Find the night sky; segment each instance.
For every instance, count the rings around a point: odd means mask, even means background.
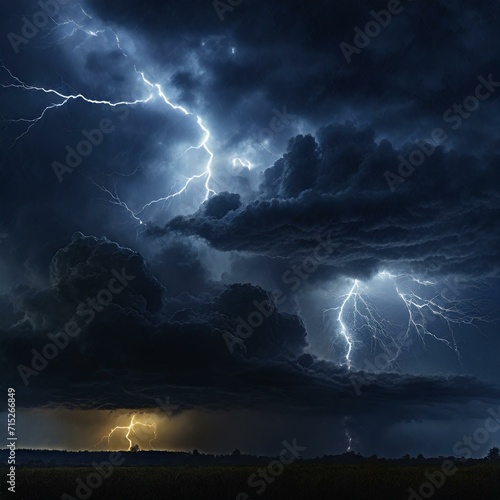
[[[500,69],[498,63],[500,1],[398,1],[258,0],[226,1],[43,0],[3,2],[0,20],[0,359],[3,388],[17,389],[19,447],[79,450],[128,448],[123,431],[102,440],[116,426],[128,426],[133,416],[149,426],[134,430],[132,441],[143,449],[192,450],[214,453],[278,453],[283,440],[297,439],[306,457],[355,451],[368,455],[464,455],[455,444],[478,429],[500,405],[500,280]],[[481,457],[500,440],[500,431],[474,448],[471,455]]]

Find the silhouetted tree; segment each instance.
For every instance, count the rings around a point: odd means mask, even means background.
[[[133,446],[132,446],[129,451],[133,452],[137,452],[140,451],[140,448],[138,444],[137,444]]]
[[[232,452],[232,456],[238,457],[241,456],[241,453],[239,449],[236,449]]]
[[[499,460],[500,458],[500,450],[498,447],[494,447],[489,450],[487,457],[490,460]]]

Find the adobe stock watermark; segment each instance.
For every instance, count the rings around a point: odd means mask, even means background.
[[[7,37],[15,54],[20,52],[19,46],[26,45],[37,36],[41,29],[45,28],[53,18],[57,16],[60,10],[60,6],[68,4],[69,0],[39,0],[36,4],[41,8],[31,16],[31,20],[25,16],[21,17],[22,25],[20,29],[20,34],[13,32],[8,32]]]
[[[169,417],[173,416],[175,411],[179,409],[180,407],[179,405],[171,403],[169,395],[168,397],[166,397],[164,401],[160,398],[156,398],[155,401],[159,408]]]
[[[491,408],[488,411],[489,416],[485,420],[483,426],[476,429],[471,436],[465,436],[454,444],[453,449],[453,453],[458,456],[462,456],[467,459],[471,459],[473,451],[478,451],[480,447],[488,442],[492,434],[497,433],[500,429],[500,406],[496,411]],[[408,489],[409,495],[408,500],[415,500],[430,499],[435,493],[439,489],[444,485],[448,477],[455,474],[458,470],[455,464],[452,460],[445,460],[442,464],[440,469],[433,472],[426,471],[424,474],[427,480],[420,485],[417,492],[413,487]]]
[[[288,294],[279,288],[272,291],[273,302],[269,300],[265,300],[261,302],[254,300],[252,305],[256,308],[245,319],[240,316],[237,319],[237,323],[235,335],[225,330],[222,335],[224,340],[231,354],[234,353],[236,344],[241,349],[244,345],[245,340],[251,337],[255,330],[263,325],[266,319],[267,319],[277,312],[275,307],[285,303],[288,299]],[[331,233],[325,238],[318,238],[318,244],[315,248],[312,255],[304,258],[300,264],[296,264],[292,266],[283,273],[281,277],[282,283],[288,286],[291,292],[295,292],[299,290],[304,282],[310,278],[310,276],[316,272],[321,264],[325,262],[331,256],[339,244],[331,242]]]
[[[244,0],[214,0],[212,4],[220,21],[222,22],[224,21],[224,17],[227,12],[233,12],[235,7],[239,6]]]
[[[393,16],[401,14],[404,9],[399,0],[388,0],[387,8],[377,12],[371,9],[370,14],[373,19],[366,24],[363,30],[356,26],[354,30],[355,35],[353,41],[353,45],[342,41],[339,46],[348,64],[352,63],[352,56],[355,54],[360,54],[364,48],[368,47],[373,39],[377,37],[382,31],[382,29],[387,27],[391,23]]]
[[[395,193],[397,185],[403,183],[435,152],[437,148],[449,140],[449,137],[443,129],[437,126],[432,132],[429,139],[425,141],[416,141],[416,148],[412,150],[407,159],[401,155],[397,158],[400,162],[397,170],[397,174],[388,170],[384,171],[384,177],[391,191]],[[445,111],[442,116],[442,120],[448,124],[452,124],[450,128],[454,131],[458,130],[471,115],[479,109],[482,103],[490,98],[500,86],[500,82],[494,81],[492,74],[489,74],[487,79],[482,76],[478,76],[479,85],[475,88],[474,94],[466,97],[461,104],[456,103]]]
[[[247,483],[250,488],[256,489],[256,494],[259,495],[263,493],[267,488],[268,484],[272,484],[276,479],[279,476],[283,473],[285,465],[288,465],[300,458],[300,453],[308,448],[304,447],[298,446],[295,437],[292,444],[290,444],[286,441],[281,442],[284,447],[276,460],[273,460],[264,468],[257,469],[257,473],[251,474],[248,478]],[[251,497],[246,492],[241,492],[236,496],[236,500],[249,500]],[[287,453],[290,456],[287,458]]]
[[[74,147],[67,145],[65,149],[67,153],[65,159],[65,163],[53,161],[51,165],[59,182],[62,183],[64,174],[72,172],[81,165],[85,158],[89,157],[95,149],[103,143],[105,136],[110,134],[117,129],[110,118],[104,118],[99,121],[98,127],[89,131],[84,128],[81,132],[83,139]],[[116,113],[122,113],[119,120],[124,120],[128,117],[130,112],[126,105],[122,107],[112,106],[112,111]]]
[[[76,478],[76,486],[74,496],[68,494],[64,494],[61,496],[61,500],[86,500],[90,498],[94,491],[102,485],[104,480],[109,478],[113,473],[115,467],[124,464],[125,458],[122,453],[118,452],[109,454],[109,460],[99,464],[95,462],[91,464],[95,471],[88,474],[84,481],[80,478]]]
[[[271,139],[272,137],[281,132],[288,126],[290,125],[293,120],[297,118],[297,116],[288,113],[286,106],[283,106],[283,111],[281,112],[275,108],[272,111],[274,116],[270,120],[268,127],[262,128],[258,133],[258,141],[262,143]]]
[[[21,364],[16,368],[25,386],[29,386],[29,378],[32,376],[38,376],[42,371],[46,369],[50,361],[56,358],[60,352],[67,348],[71,339],[78,337],[82,329],[78,324],[77,317],[82,317],[87,318],[84,326],[90,324],[95,318],[97,313],[102,312],[113,300],[114,295],[120,294],[136,277],[129,274],[128,276],[124,267],[121,272],[114,270],[111,273],[114,277],[110,279],[106,287],[100,290],[94,298],[87,298],[86,303],[82,302],[78,305],[76,313],[70,321],[65,324],[64,330],[56,334],[49,333],[47,336],[51,342],[46,343],[43,347],[40,352],[35,349],[30,350],[33,356],[31,362],[31,368]]]

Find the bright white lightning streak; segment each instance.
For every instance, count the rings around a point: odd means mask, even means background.
[[[179,111],[186,116],[195,116],[183,106],[174,104],[165,94],[161,86],[148,80],[143,73],[136,71],[141,77],[143,82],[150,91],[146,98],[133,101],[125,101],[113,102],[105,100],[90,99],[81,94],[71,94],[67,95],[53,89],[33,86],[22,81],[18,78],[7,68],[2,63],[0,67],[4,69],[15,83],[1,84],[2,88],[14,88],[54,95],[62,101],[46,106],[38,117],[30,119],[22,118],[8,121],[15,123],[23,122],[28,124],[26,130],[16,137],[11,148],[22,138],[51,110],[65,106],[71,100],[81,100],[94,105],[105,105],[113,107],[124,105],[131,106],[151,101],[156,93],[173,111]],[[205,179],[205,201],[216,192],[209,186],[212,179],[212,168],[214,157],[208,143],[211,137],[211,132],[204,124],[201,116],[196,116],[196,121],[203,135],[200,145],[188,147],[181,156],[192,150],[203,150],[208,154],[208,159],[202,172],[187,178],[183,186],[175,192],[148,202],[137,211],[132,210],[118,195],[115,188],[114,192],[104,186],[92,181],[94,185],[109,196],[108,202],[122,208],[135,220],[140,224],[144,223],[139,216],[148,208],[156,204],[168,201],[186,192],[190,184],[197,179]],[[114,32],[118,45],[120,48],[118,36]]]
[[[47,112],[53,109],[59,108],[65,105],[70,101],[75,100],[82,100],[90,104],[99,105],[104,105],[114,107],[125,105],[130,106],[148,102],[154,97],[152,93],[146,98],[133,101],[125,101],[113,102],[105,100],[98,100],[90,99],[81,94],[74,94],[66,95],[53,89],[33,86],[25,83],[11,73],[9,69],[0,63],[0,68],[4,69],[16,83],[4,84],[0,84],[1,88],[15,88],[38,92],[54,95],[63,100],[58,103],[54,103],[44,108],[39,116],[30,119],[24,118],[9,120],[7,121],[14,123],[24,122],[29,124],[25,131],[20,135],[15,138],[11,148],[23,137],[41,120],[42,120]]]
[[[350,333],[344,321],[344,310],[347,304],[351,299],[355,293],[358,288],[359,284],[358,280],[354,280],[354,284],[346,296],[339,309],[337,320],[340,326],[340,333],[344,338],[347,345],[347,351],[345,356],[348,368],[352,367],[351,366],[351,360],[350,358],[353,346],[353,342],[350,336]]]
[[[112,429],[107,435],[103,436],[99,442],[90,448],[95,448],[99,446],[103,441],[107,441],[107,446],[109,450],[110,440],[115,432],[120,431],[127,431],[125,437],[129,444],[129,451],[133,445],[131,437],[131,433],[135,431],[136,426],[142,427],[146,427],[152,429],[154,435],[149,441],[148,445],[152,448],[152,443],[157,437],[157,430],[156,423],[149,424],[141,422],[137,422],[136,419],[137,415],[133,415],[130,422],[128,426],[117,426]]]
[[[364,284],[357,280],[353,280],[348,292],[340,297],[341,301],[340,306],[325,309],[324,314],[335,312],[338,336],[344,341],[346,352],[344,359],[347,367],[352,368],[352,354],[362,332],[367,330],[372,340],[381,346],[386,353],[390,355],[390,363],[394,362],[400,354],[404,343],[409,339],[413,330],[424,344],[427,336],[442,343],[455,352],[460,362],[461,356],[453,330],[453,325],[471,325],[479,330],[477,323],[489,320],[478,313],[478,308],[471,300],[447,297],[444,292],[439,290],[440,283],[423,279],[407,274],[395,275],[383,270],[374,280],[389,280],[405,309],[408,319],[406,325],[396,341],[396,337],[393,333],[396,325],[384,317],[369,296],[369,291],[377,282]],[[429,323],[439,318],[446,324],[450,334],[449,339],[433,332]],[[422,293],[412,289],[412,285],[429,293],[430,298],[426,298]]]
[[[208,155],[208,159],[203,173],[190,177],[179,191],[157,200],[154,200],[145,205],[138,213],[139,214],[153,204],[163,202],[184,193],[189,185],[193,180],[205,177],[205,186],[206,192],[205,201],[209,198],[211,194],[217,194],[209,186],[210,181],[212,178],[212,167],[214,156],[213,152],[209,149],[208,142],[211,136],[210,132],[203,123],[201,116],[196,116],[196,121],[204,135],[202,142],[197,146],[192,146],[185,150],[182,156],[191,150],[196,150],[203,149]],[[151,88],[156,88],[158,95],[162,98],[165,103],[175,110],[181,111],[185,115],[191,115],[193,114],[180,105],[176,105],[167,98],[159,84],[154,84],[147,80],[143,72],[139,72],[142,78],[143,82]]]
[[[363,328],[367,328],[372,339],[380,344],[386,353],[392,352],[388,347],[391,338],[389,333],[393,325],[379,314],[377,310],[365,296],[362,283],[358,280],[353,280],[352,285],[348,292],[340,297],[341,301],[341,306],[329,308],[324,311],[324,315],[333,311],[338,311],[335,318],[338,325],[339,334],[346,346],[345,363],[348,369],[352,368],[352,356],[355,346],[360,341],[355,339]],[[352,325],[348,324],[347,315],[348,311],[352,312],[353,318]]]

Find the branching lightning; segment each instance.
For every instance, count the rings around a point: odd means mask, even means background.
[[[99,105],[112,107],[123,106],[132,106],[149,103],[155,99],[159,99],[171,109],[185,116],[191,116],[195,119],[202,136],[201,142],[186,149],[177,159],[179,159],[192,150],[201,150],[206,153],[207,159],[201,172],[186,178],[180,188],[175,190],[171,189],[167,195],[148,201],[141,207],[135,210],[129,207],[127,203],[120,198],[115,184],[112,189],[89,178],[92,183],[106,195],[105,201],[122,209],[139,224],[144,224],[142,216],[146,210],[156,204],[167,202],[185,193],[190,185],[197,180],[204,180],[205,201],[212,195],[217,194],[211,186],[213,174],[212,170],[214,159],[214,154],[209,145],[211,134],[202,117],[194,114],[181,105],[176,104],[169,99],[161,85],[153,82],[141,71],[135,70],[147,92],[144,98],[127,101],[112,101],[91,99],[80,93],[65,93],[53,88],[40,87],[24,82],[12,73],[4,64],[0,62],[0,68],[6,71],[10,80],[9,82],[0,84],[3,89],[13,88],[32,93],[41,93],[53,96],[55,101],[47,106],[36,116],[32,118],[19,118],[6,121],[12,123],[24,123],[26,127],[14,140],[11,146],[12,148],[24,137],[50,112],[63,107],[71,101],[81,100],[91,105]],[[118,34],[109,28],[98,30],[90,30],[70,18],[60,22],[54,21],[55,25],[46,36],[55,30],[70,25],[74,28],[70,33],[65,33],[64,38],[72,36],[79,30],[90,37],[95,37],[107,31],[111,32],[116,40],[116,44],[124,57],[128,57],[121,46]],[[83,15],[87,18],[93,18],[80,6]]]
[[[480,312],[479,304],[473,299],[460,297],[461,293],[443,282],[424,280],[406,273],[398,274],[382,271],[369,282],[364,283],[359,280],[352,280],[346,293],[336,298],[341,304],[324,310],[324,317],[332,319],[336,325],[337,338],[341,340],[345,347],[344,363],[350,370],[353,366],[353,356],[356,346],[362,343],[364,335],[368,334],[370,341],[390,356],[390,362],[395,363],[405,345],[412,341],[412,336],[416,336],[424,345],[428,338],[443,344],[454,352],[460,362],[462,356],[452,327],[460,325],[471,325],[479,330],[478,324],[490,319]],[[402,306],[406,317],[405,325],[386,318],[398,313],[397,308]],[[373,300],[381,294],[382,289],[385,295],[384,302],[387,303],[392,292],[393,297],[387,306],[380,307],[380,298]],[[448,334],[437,333],[442,329],[436,327],[440,323],[446,325]]]
[[[201,174],[190,177],[181,189],[175,193],[171,194],[166,197],[151,201],[142,208],[138,213],[140,213],[153,204],[166,201],[185,192],[190,183],[195,179],[205,178],[205,185],[206,193],[205,200],[207,200],[211,194],[216,194],[215,191],[210,188],[209,184],[212,177],[212,167],[214,156],[213,152],[209,149],[208,142],[211,136],[210,130],[204,125],[201,117],[196,115],[196,121],[200,128],[204,136],[202,142],[197,146],[192,146],[185,150],[182,156],[191,150],[197,150],[202,149],[208,154],[208,159],[204,170]],[[173,109],[180,111],[185,115],[193,115],[183,107],[172,103],[164,93],[160,85],[151,83],[145,76],[143,72],[139,72],[144,83],[150,88],[156,90],[160,98],[169,106]]]
[[[350,358],[353,346],[353,341],[344,321],[344,312],[346,305],[351,299],[354,295],[354,303],[357,310],[357,306],[356,297],[359,295],[354,291],[358,289],[359,284],[358,280],[354,280],[353,286],[345,297],[339,309],[337,320],[340,326],[340,334],[345,340],[347,346],[346,359],[349,369],[350,367]]]
[[[125,105],[130,106],[142,103],[148,103],[153,97],[153,93],[145,98],[132,101],[125,101],[113,102],[105,100],[98,100],[90,99],[81,94],[72,94],[66,95],[54,89],[33,86],[27,84],[12,74],[12,72],[1,63],[0,68],[4,69],[15,83],[4,84],[0,84],[1,88],[14,88],[23,89],[28,91],[39,92],[57,96],[60,100],[60,102],[52,104],[44,108],[42,112],[37,116],[33,118],[24,118],[7,120],[12,123],[18,123],[22,122],[28,124],[25,131],[16,137],[11,147],[14,147],[17,142],[30,132],[33,127],[44,118],[45,115],[51,110],[65,106],[69,101],[76,100],[81,100],[94,105],[104,105],[114,107]]]
[[[117,426],[112,429],[108,434],[103,436],[99,442],[91,448],[96,448],[105,442],[108,449],[110,445],[110,440],[114,434],[121,431],[124,432],[124,436],[127,440],[129,445],[129,451],[133,446],[132,438],[133,440],[133,434],[137,432],[136,427],[142,428],[146,428],[151,429],[153,436],[148,442],[149,447],[153,448],[152,442],[157,438],[157,427],[155,422],[150,424],[142,422],[136,421],[137,415],[133,415],[130,422],[128,426]]]

